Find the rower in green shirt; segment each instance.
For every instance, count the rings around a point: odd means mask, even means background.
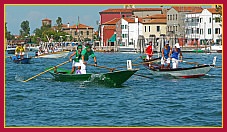
[[[77,50],[71,55],[70,56],[70,62],[72,58],[75,54],[75,58],[73,60],[72,65],[72,69],[71,74],[73,74],[75,70],[76,67],[78,67],[78,70],[76,72],[77,74],[81,74],[81,70],[80,72],[81,68],[81,65],[80,60],[82,60],[81,56],[82,58],[81,54],[82,50],[82,45],[78,45],[77,48]]]
[[[97,67],[97,62],[96,57],[94,53],[91,48],[91,45],[90,44],[86,44],[86,48],[82,50],[81,55],[82,56],[81,59],[82,59],[81,62],[81,72],[82,74],[86,74],[86,66],[88,59],[89,61],[89,57],[90,55],[93,59],[94,58],[95,67],[96,65]]]

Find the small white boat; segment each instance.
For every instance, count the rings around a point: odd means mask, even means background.
[[[184,78],[197,78],[205,75],[215,66],[216,60],[216,55],[213,60],[213,64],[202,64],[191,67],[184,68],[166,69],[161,69],[161,65],[157,64],[146,64],[145,62],[144,66],[154,75],[159,75],[157,76],[164,75],[170,75],[175,77]]]
[[[212,45],[214,46],[209,46],[205,48],[200,49],[203,51],[214,52],[216,52],[221,53],[222,49],[222,45]]]
[[[42,54],[35,57],[36,58],[63,58],[68,56],[69,52],[70,51],[60,51],[62,52],[57,52],[46,54]]]
[[[6,50],[8,54],[15,54],[15,49],[17,48],[7,48]]]

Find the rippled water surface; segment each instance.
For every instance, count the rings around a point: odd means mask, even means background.
[[[67,60],[67,58],[51,59],[32,59],[32,64],[16,64],[6,57],[6,85],[5,89],[6,101],[5,109],[6,117],[6,126],[146,126],[150,127],[155,126],[216,126],[214,127],[222,126],[222,68],[214,68],[205,76],[201,78],[189,79],[178,79],[166,76],[162,77],[157,77],[150,74],[148,70],[141,65],[135,67],[140,69],[136,74],[148,76],[149,78],[134,75],[120,87],[110,87],[92,82],[61,82],[55,81],[48,72],[25,83],[21,81],[29,78],[45,70],[45,68],[59,64]],[[113,68],[126,65],[126,60],[131,59],[136,64],[141,63],[141,59],[136,59],[142,54],[128,53],[96,53],[99,65]],[[205,63],[207,64],[212,63],[213,57],[217,55],[217,65],[221,67],[222,61],[222,54],[203,54],[183,53],[185,61]],[[104,73],[109,70],[89,66],[87,72],[98,73]],[[71,69],[71,62],[61,67]],[[183,67],[193,66],[182,63],[179,64]],[[89,62],[93,63],[91,58]],[[6,56],[9,56],[6,52]]]

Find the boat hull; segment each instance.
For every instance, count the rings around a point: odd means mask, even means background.
[[[92,81],[103,84],[111,86],[119,86],[121,85],[129,79],[137,70],[130,70],[118,71],[105,73],[95,74],[87,73],[89,74],[70,74],[71,71],[70,70],[66,70],[64,69],[58,68],[56,73],[55,74],[54,70],[49,71],[49,73],[56,79],[54,80],[61,81]]]
[[[15,49],[17,48],[7,48],[6,50],[8,54],[15,54]]]
[[[157,75],[170,75],[175,77],[184,78],[196,78],[201,77],[205,75],[210,71],[213,66],[211,65],[202,65],[198,66],[186,68],[182,68],[170,69],[160,69],[160,67],[156,68],[155,67],[154,65],[151,69],[150,67],[149,70],[150,70],[152,74]]]
[[[31,60],[31,58],[27,58],[19,59],[15,56],[13,56],[12,59],[14,63],[21,64],[29,64]]]
[[[38,58],[62,58],[68,56],[69,52],[55,52],[57,53],[45,54],[43,54],[36,57]]]

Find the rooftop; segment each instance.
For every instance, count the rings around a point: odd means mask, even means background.
[[[162,8],[111,8],[104,10],[98,13],[114,13],[114,12],[118,13],[122,12],[126,13],[130,13],[138,11],[162,11]]]
[[[166,19],[166,14],[154,14],[156,15],[148,16],[144,17],[144,19]]]
[[[219,12],[217,12],[216,8],[207,8],[207,10],[213,14],[219,14]]]
[[[181,12],[191,12],[198,13],[202,12],[203,8],[199,6],[173,6],[172,9],[173,7],[176,11]]]
[[[104,23],[102,24],[105,25],[114,25],[122,18],[115,18],[111,20]]]
[[[142,23],[145,24],[166,24],[167,22],[167,20],[165,19],[152,19],[150,20]]]

